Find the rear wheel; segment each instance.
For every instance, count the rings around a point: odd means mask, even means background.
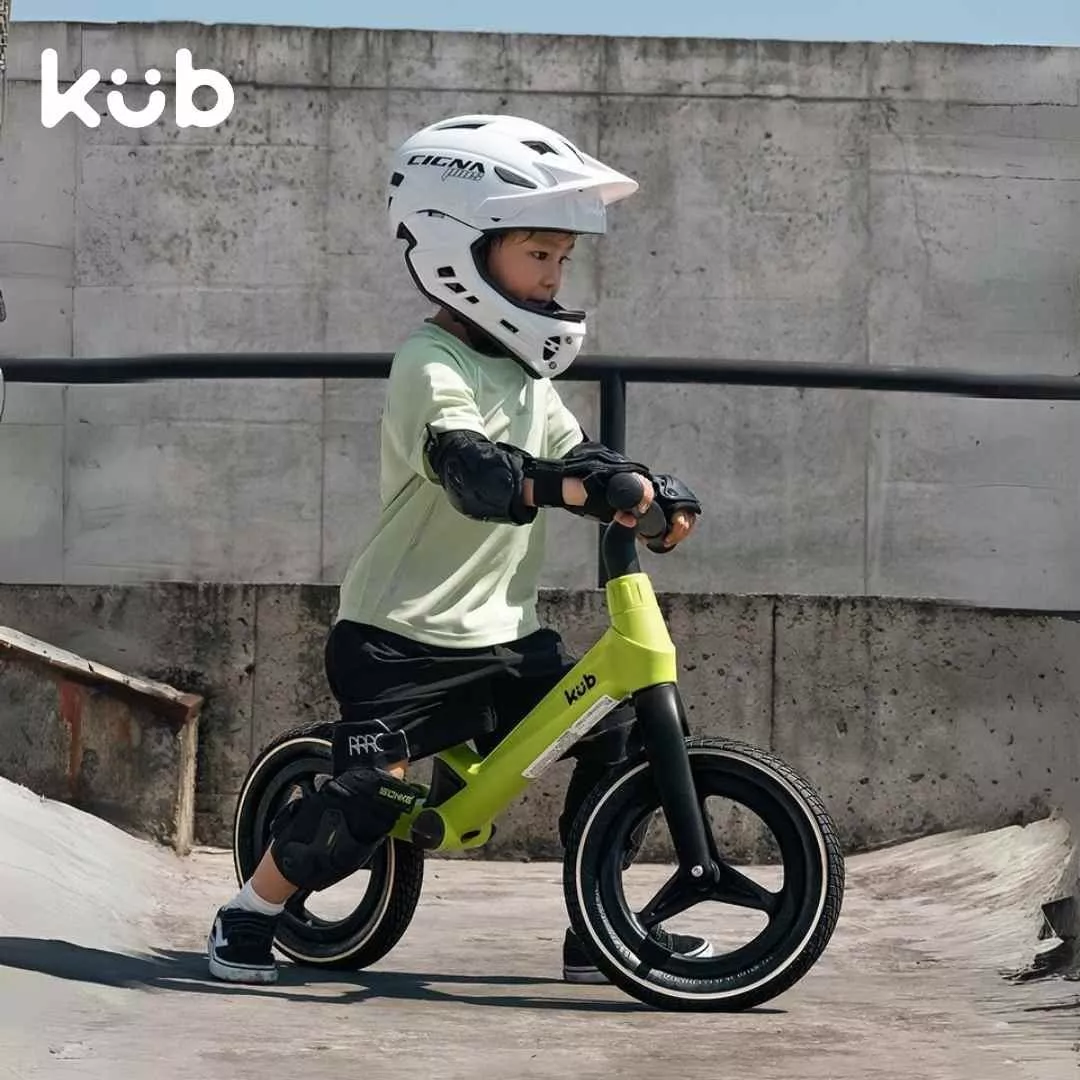
[[[382,843],[365,867],[330,889],[317,892],[299,891],[287,904],[274,942],[282,953],[297,963],[335,969],[360,969],[377,962],[395,946],[409,926],[422,891],[425,852],[407,841],[389,838]],[[239,883],[248,880],[269,845],[269,825],[277,812],[296,790],[307,795],[315,790],[316,777],[331,774],[331,724],[321,723],[281,734],[259,754],[245,779],[235,812],[233,835],[234,866]]]
[[[634,830],[655,815],[663,816],[649,761],[637,758],[615,769],[594,791],[575,820],[564,860],[564,887],[572,926],[597,965],[619,988],[645,1003],[672,1010],[735,1011],[758,1005],[786,991],[809,970],[829,943],[841,909],[845,874],[843,857],[833,824],[817,793],[789,767],[766,751],[724,740],[700,738],[686,740],[698,801],[706,812],[707,835],[718,874],[707,899],[675,871],[664,883],[655,872],[648,893],[632,903],[625,884]],[[780,865],[766,868],[775,879],[782,869],[782,886],[769,888],[723,858],[724,843],[713,835],[705,802],[714,797],[736,804],[741,822],[752,815],[763,827]],[[713,955],[691,958],[669,950],[650,932],[663,908],[671,913],[691,911],[695,917],[725,916],[723,940],[731,929],[758,928],[751,940],[730,950],[714,947]]]

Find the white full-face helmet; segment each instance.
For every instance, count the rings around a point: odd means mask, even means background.
[[[512,229],[556,230],[576,234],[605,234],[607,206],[636,192],[638,183],[586,154],[557,132],[528,119],[498,115],[467,115],[436,122],[413,135],[395,153],[388,193],[388,214],[394,235],[405,242],[405,261],[420,292],[493,338],[537,377],[555,377],[567,369],[580,351],[586,332],[586,312],[564,309],[556,303],[540,304],[520,301],[503,292],[488,275],[481,252],[490,233]]]

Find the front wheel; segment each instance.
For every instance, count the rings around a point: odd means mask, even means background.
[[[631,863],[626,856],[652,815],[663,814],[649,761],[638,757],[615,769],[594,791],[575,820],[564,858],[564,891],[573,928],[601,971],[626,993],[648,1004],[669,1010],[734,1011],[756,1006],[781,994],[802,978],[825,950],[839,917],[844,888],[845,866],[835,829],[820,798],[804,780],[771,753],[727,740],[697,738],[686,741],[698,802],[702,806],[712,858],[718,869],[711,897],[695,901],[694,914],[714,915],[723,910],[731,927],[746,925],[751,914],[762,927],[750,941],[729,950],[712,940],[712,954],[691,957],[665,947],[665,935],[654,933],[655,912],[677,895],[687,897],[687,884],[676,871],[657,892],[653,881],[649,903],[628,900],[626,878]],[[712,797],[735,803],[742,822],[748,810],[764,825],[770,852],[778,858],[783,885],[772,889],[731,865],[723,856],[724,842],[713,836],[705,803]]]
[[[390,837],[381,844],[365,867],[325,892],[297,892],[286,905],[274,944],[295,963],[333,969],[357,970],[369,966],[387,954],[402,937],[412,918],[422,889],[425,853],[413,844]],[[248,880],[269,845],[271,819],[296,790],[303,794],[315,791],[316,778],[332,773],[331,726],[318,724],[282,733],[257,756],[244,782],[235,811],[233,837],[234,868],[239,883]]]

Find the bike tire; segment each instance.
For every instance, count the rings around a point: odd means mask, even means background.
[[[738,1011],[757,1006],[787,991],[810,970],[827,946],[840,916],[845,884],[844,860],[836,830],[820,797],[805,780],[773,754],[737,741],[699,737],[685,740],[700,800],[712,795],[731,797],[732,790],[748,793],[769,811],[795,861],[802,858],[803,887],[793,870],[792,896],[784,904],[798,903],[790,932],[779,947],[747,964],[744,970],[725,968],[723,959],[670,958],[667,969],[652,967],[638,955],[645,936],[627,906],[618,904],[612,883],[624,856],[628,830],[647,814],[659,809],[659,799],[650,777],[651,766],[642,754],[613,769],[594,789],[574,821],[564,857],[564,893],[573,928],[597,967],[618,987],[636,999],[660,1009],[680,1011]],[[769,940],[772,923],[759,937]],[[785,860],[785,891],[789,869]],[[793,895],[805,888],[804,898]]]
[[[299,913],[293,904],[288,905],[279,923],[274,945],[296,964],[336,970],[360,970],[378,961],[393,949],[409,927],[422,892],[425,860],[423,849],[398,838],[387,838],[365,867],[370,871],[369,885],[360,903],[343,919],[330,921]],[[261,750],[251,765],[238,796],[233,823],[233,859],[237,881],[242,884],[249,877],[268,846],[268,826],[275,810],[292,786],[312,781],[315,775],[331,773],[331,725],[324,722],[297,727],[279,734]]]

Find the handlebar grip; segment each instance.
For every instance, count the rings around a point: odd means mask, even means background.
[[[638,522],[637,532],[648,539],[652,539],[664,536],[668,530],[666,515],[657,502],[653,501],[646,512]]]
[[[614,510],[632,511],[640,502],[644,493],[642,482],[636,474],[628,473],[617,473],[607,483],[607,501]],[[653,501],[646,512],[639,518],[636,531],[643,536],[650,539],[664,535],[667,530],[667,522],[665,514],[657,502]]]

